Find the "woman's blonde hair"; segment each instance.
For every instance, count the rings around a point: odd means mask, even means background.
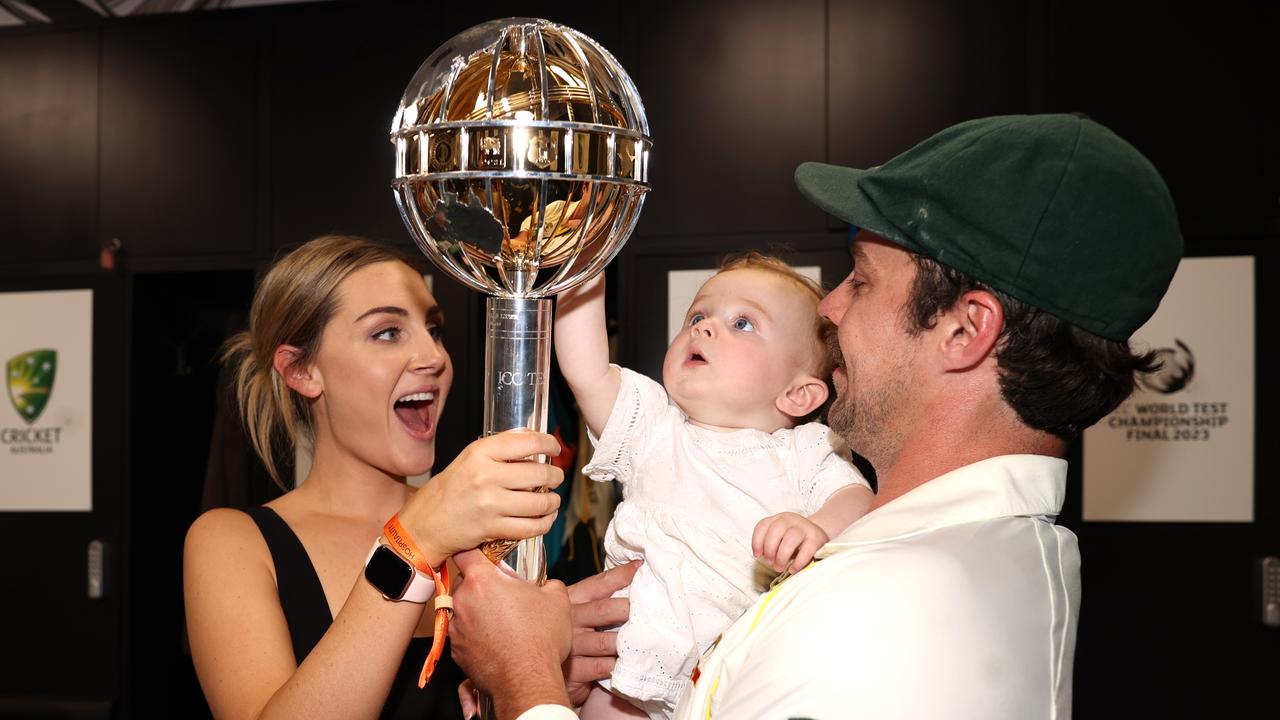
[[[304,365],[312,361],[318,350],[323,330],[337,308],[336,288],[348,275],[363,267],[384,261],[404,261],[404,256],[394,249],[357,236],[326,235],[306,243],[277,262],[265,276],[256,291],[250,311],[249,329],[230,338],[225,345],[221,360],[232,368],[235,395],[249,439],[275,483],[287,491],[275,463],[275,449],[292,449],[300,438],[313,439],[313,425],[308,401],[290,390],[273,367],[274,351],[284,343],[300,350],[292,362]]]

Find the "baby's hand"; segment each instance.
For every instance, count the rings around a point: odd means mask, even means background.
[[[804,568],[812,559],[818,549],[828,542],[829,538],[826,532],[815,523],[796,513],[784,512],[764,519],[757,524],[752,539],[752,550],[756,557],[778,572],[789,569],[794,573]]]

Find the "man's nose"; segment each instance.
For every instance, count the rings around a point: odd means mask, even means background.
[[[839,287],[826,294],[818,304],[818,311],[820,315],[838,325],[843,317],[845,306],[842,298],[839,294]]]

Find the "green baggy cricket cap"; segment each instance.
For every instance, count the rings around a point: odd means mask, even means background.
[[[880,166],[863,170],[811,162],[800,165],[794,174],[801,193],[827,212],[915,253],[924,255],[1094,334],[1113,340],[1126,340],[1154,314],[1184,252],[1176,212],[1167,187],[1151,163],[1132,146],[1098,123],[1072,114],[984,117],[948,128]]]

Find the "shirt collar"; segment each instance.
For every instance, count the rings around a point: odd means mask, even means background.
[[[849,547],[898,538],[949,526],[986,519],[1022,516],[1057,516],[1064,501],[1067,464],[1064,459],[1038,455],[1006,455],[986,459],[957,469],[928,481],[862,517],[817,552],[819,560]]]

